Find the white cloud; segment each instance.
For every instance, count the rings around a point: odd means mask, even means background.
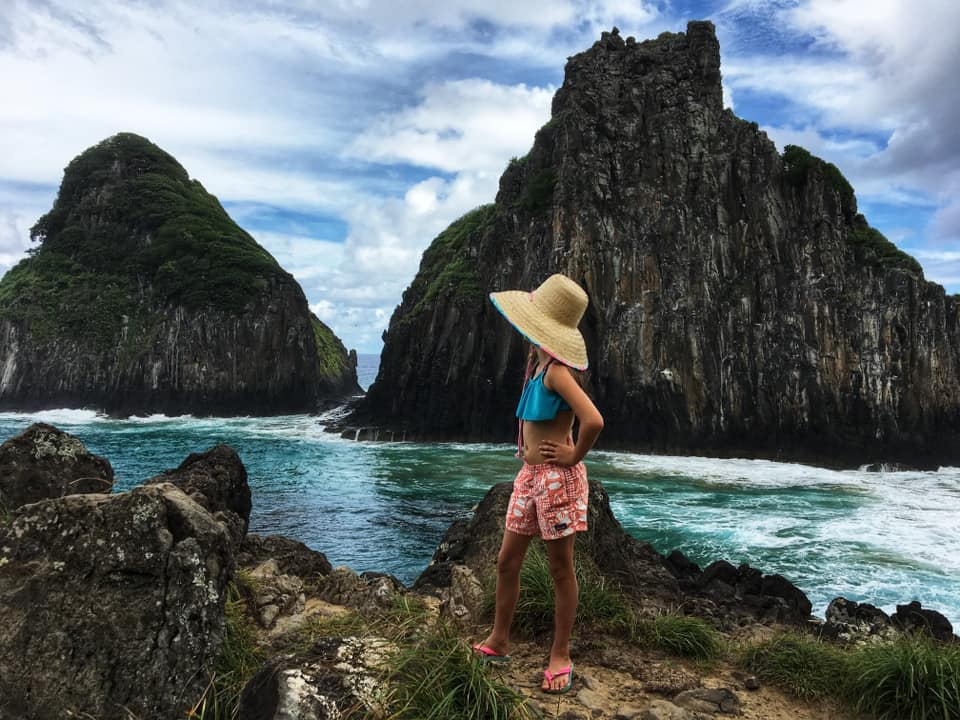
[[[548,120],[554,88],[529,88],[525,85],[507,86],[480,79],[471,79],[428,85],[422,90],[419,104],[381,118],[355,139],[348,149],[349,155],[387,162],[406,162],[450,172],[471,171],[500,171],[510,155],[524,155],[530,146],[536,130]]]

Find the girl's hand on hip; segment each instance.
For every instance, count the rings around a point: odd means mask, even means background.
[[[547,461],[560,465],[569,466],[576,465],[578,461],[575,448],[572,444],[562,444],[555,441],[545,440],[540,442],[538,449],[540,453]]]

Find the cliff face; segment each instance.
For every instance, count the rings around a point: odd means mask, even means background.
[[[419,272],[393,316],[385,340],[380,375],[353,420],[406,431],[408,437],[510,441],[525,352],[522,341],[484,297],[487,291],[534,288],[554,271],[570,275],[587,290],[591,302],[581,326],[590,355],[590,391],[605,417],[604,446],[684,452],[737,453],[843,462],[883,456],[930,464],[960,461],[960,302],[924,279],[919,266],[858,216],[853,190],[836,168],[790,146],[781,157],[765,133],[722,107],[719,46],[711,23],[694,21],[685,32],[638,44],[609,32],[589,50],[570,59],[548,123],[538,132],[529,155],[512,161],[502,176],[496,202],[456,221],[425,253]]]
[[[277,262],[229,217],[217,201],[169,155],[138,135],[120,134],[84,152],[68,165],[55,205],[31,230],[40,246],[0,280],[0,407],[7,409],[90,406],[119,413],[266,414],[314,410],[320,405],[360,391],[356,379],[356,358],[309,310],[301,287]]]

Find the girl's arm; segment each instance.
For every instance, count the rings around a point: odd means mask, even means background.
[[[577,444],[563,444],[548,440],[542,441],[539,446],[540,454],[548,460],[563,465],[575,465],[581,461],[592,447],[604,425],[603,418],[590,398],[579,385],[569,369],[564,366],[552,364],[547,368],[547,374],[544,380],[547,388],[556,392],[570,405],[580,424]]]

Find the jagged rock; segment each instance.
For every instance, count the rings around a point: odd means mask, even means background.
[[[234,541],[235,548],[239,548],[247,529],[252,505],[246,470],[236,451],[228,445],[220,444],[203,453],[191,453],[175,470],[168,470],[149,480],[144,484],[173,483],[227,526]]]
[[[604,574],[616,579],[624,590],[638,599],[660,606],[678,602],[680,598],[675,579],[662,567],[658,553],[649,544],[639,541],[627,534],[613,515],[609,505],[609,497],[599,482],[590,480],[590,496],[588,508],[588,532],[578,534],[577,551],[589,557]],[[455,521],[450,527],[435,552],[430,564],[414,583],[414,590],[449,587],[452,581],[452,567],[458,564],[467,566],[481,579],[495,572],[496,561],[502,539],[507,506],[512,489],[512,483],[500,483],[490,489],[469,520]]]
[[[916,469],[901,463],[882,463],[872,463],[863,465],[859,467],[859,471],[870,472],[904,472]]]
[[[640,715],[641,720],[693,720],[693,716],[685,709],[665,700],[654,700],[644,712]]]
[[[385,659],[390,646],[382,638],[321,638],[307,654],[274,659],[263,667],[247,684],[242,691],[239,707],[239,720],[340,720],[346,717],[360,716],[373,719],[385,716],[383,691],[379,666]]]
[[[108,460],[90,453],[79,439],[48,424],[35,423],[19,434],[5,441],[0,447],[0,512],[10,511],[24,504],[76,493],[110,493],[114,480],[113,470]]]
[[[301,542],[278,536],[260,536],[256,534],[247,534],[242,541],[237,559],[238,567],[254,567],[269,559],[275,560],[281,573],[296,576],[302,579],[311,579],[329,574],[334,569],[323,553],[311,549]]]
[[[715,607],[708,614],[724,626],[735,626],[743,621],[755,621],[802,625],[809,621],[812,605],[803,592],[779,574],[766,575],[744,563],[737,567],[726,561],[716,561],[702,571],[680,551],[675,550],[663,560],[663,565],[678,580],[680,588],[686,593],[707,599]]]
[[[83,152],[67,166],[54,206],[30,230],[39,247],[0,279],[0,368],[0,409],[33,410],[54,407],[95,407],[119,414],[259,414],[314,411],[320,406],[360,392],[356,375],[356,358],[310,310],[300,285],[276,261],[227,215],[222,206],[171,156],[141,136],[122,132]]]
[[[643,688],[645,692],[673,696],[683,691],[699,687],[700,683],[699,677],[673,664],[646,663],[639,666],[633,673],[634,678],[643,682]]]
[[[907,604],[897,606],[897,611],[889,618],[894,626],[903,631],[916,633],[921,632],[927,633],[936,639],[945,641],[954,640],[953,628],[947,618],[937,611],[922,608],[921,603],[917,601],[913,601]]]
[[[740,706],[739,699],[733,691],[728,688],[696,688],[679,693],[673,700],[674,704],[694,712],[704,712],[714,714],[721,714],[736,715],[740,713]]]
[[[478,623],[484,607],[485,593],[483,585],[470,568],[464,565],[455,564],[450,567],[450,582],[449,587],[443,588],[440,593],[440,616],[448,619],[461,628],[468,628]]]
[[[854,191],[836,168],[790,145],[781,156],[764,131],[723,108],[719,42],[711,22],[690,22],[685,33],[664,33],[655,40],[632,44],[611,33],[567,62],[564,83],[554,96],[551,120],[537,132],[529,155],[508,164],[495,201],[458,219],[424,252],[419,271],[393,315],[386,333],[379,376],[347,424],[408,432],[410,438],[509,442],[515,437],[514,412],[528,346],[485,298],[488,291],[534,288],[554,272],[563,272],[585,287],[591,301],[581,326],[590,356],[590,392],[606,421],[599,443],[605,447],[801,459],[835,465],[869,457],[932,466],[960,464],[960,301],[924,278],[919,264],[872,229],[858,212]]]
[[[334,604],[346,606],[363,611],[371,611],[387,609],[391,607],[397,594],[405,591],[403,584],[393,576],[377,573],[364,573],[359,576],[349,567],[340,566],[318,581],[316,593],[321,599]]]
[[[824,636],[846,642],[855,642],[871,638],[886,638],[895,633],[888,615],[883,611],[868,603],[859,603],[839,597],[832,600],[827,607],[822,632]]]
[[[73,495],[20,507],[8,527],[0,527],[0,663],[0,717],[43,720],[83,713],[104,720],[136,718],[181,718],[200,697],[210,678],[208,673],[222,638],[224,596],[232,562],[230,538],[224,526],[174,485],[162,484],[137,488],[127,493]]]
[[[302,581],[297,577],[280,573],[276,559],[270,559],[250,571],[249,575],[253,582],[253,602],[259,624],[268,630],[274,626],[279,616],[296,614],[302,611],[306,601]]]

